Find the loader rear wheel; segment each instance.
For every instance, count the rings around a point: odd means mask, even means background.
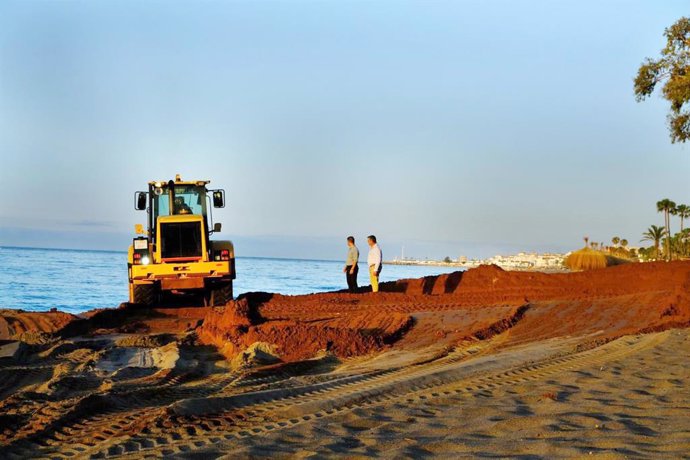
[[[159,291],[156,285],[152,284],[141,284],[133,286],[133,303],[148,306],[155,305],[158,301]]]
[[[210,289],[210,306],[223,306],[233,299],[233,287],[232,282],[228,282],[230,283],[225,283],[214,286]]]

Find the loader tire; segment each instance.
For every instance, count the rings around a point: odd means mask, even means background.
[[[211,288],[210,295],[210,302],[211,306],[225,306],[229,301],[233,300],[233,287],[232,282],[228,282]]]
[[[133,285],[133,303],[146,306],[151,306],[157,303],[158,301],[159,294],[157,286],[153,284],[142,284],[138,285]]]

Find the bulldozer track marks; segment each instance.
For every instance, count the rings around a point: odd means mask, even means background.
[[[582,300],[590,302],[619,298],[626,295],[618,292],[608,293],[589,293],[585,295],[568,293],[557,287],[541,287],[538,296],[534,298],[525,294],[524,289],[519,287],[501,289],[498,297],[491,295],[488,300],[485,292],[466,292],[460,297],[451,297],[443,302],[433,302],[429,300],[428,294],[406,294],[396,293],[394,298],[356,298],[349,303],[339,299],[334,299],[330,302],[321,298],[310,301],[303,298],[295,299],[286,298],[272,300],[270,304],[260,307],[262,314],[271,317],[294,317],[296,304],[303,308],[308,307],[311,314],[316,313],[330,314],[333,310],[333,305],[337,305],[340,312],[349,312],[370,311],[373,306],[379,311],[390,313],[408,313],[450,311],[454,311],[479,305],[497,307],[519,305],[527,297],[533,302],[541,302],[541,298],[551,301],[577,301]],[[664,293],[664,290],[650,292]]]
[[[275,383],[288,381],[289,377],[264,377],[244,381],[236,375],[218,379],[212,384],[160,392],[141,389],[146,398],[137,401],[136,391],[130,391],[131,399],[120,394],[117,402],[84,417],[68,417],[54,423],[51,429],[3,447],[5,458],[106,458],[110,457],[151,458],[188,452],[292,427],[304,423],[354,410],[391,402],[422,404],[437,398],[462,396],[538,380],[564,372],[598,365],[660,344],[668,335],[656,334],[624,337],[601,346],[583,351],[562,354],[506,368],[491,360],[491,352],[505,340],[502,334],[493,339],[452,352],[442,358],[414,366],[351,375],[335,374],[328,379],[314,383],[275,388]],[[485,357],[484,364],[478,362],[480,357]]]

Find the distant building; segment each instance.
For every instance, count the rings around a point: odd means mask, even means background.
[[[449,265],[467,268],[472,268],[481,265],[488,265],[492,264],[508,270],[543,270],[552,271],[562,269],[564,260],[567,254],[545,253],[544,254],[520,252],[519,254],[505,256],[501,255],[497,255],[487,259],[469,259],[465,256],[460,256],[456,261],[449,263],[439,261],[407,259],[404,261],[398,261],[388,262],[395,264],[418,265]]]

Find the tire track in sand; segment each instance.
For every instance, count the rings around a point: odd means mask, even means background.
[[[5,446],[4,450],[15,457],[22,458],[44,456],[82,457],[89,452],[116,444],[124,439],[129,439],[154,424],[163,425],[153,428],[173,429],[170,420],[160,420],[165,407],[180,400],[197,398],[226,399],[217,397],[225,394],[237,398],[238,389],[242,388],[245,394],[252,394],[275,385],[295,385],[288,379],[293,376],[288,373],[248,379],[243,379],[239,374],[210,376],[195,386],[181,386],[182,381],[186,380],[185,374],[166,379],[154,386],[130,385],[125,389],[90,395],[66,411],[51,411],[50,421],[38,431],[16,438]],[[436,365],[461,361],[481,351],[489,349],[503,341],[509,332],[509,327],[520,319],[529,306],[525,305],[517,309],[513,316],[488,327],[498,334],[494,339],[475,343],[469,350],[454,351],[432,362]],[[306,386],[307,390],[316,386],[355,383],[361,380],[396,373],[413,371],[416,367],[401,367],[349,375],[327,374],[321,376],[321,382]],[[218,426],[237,426],[239,420],[235,417],[225,417],[219,422],[213,422]],[[139,447],[152,445],[148,440],[142,439]],[[482,336],[488,338],[487,332],[482,330]]]
[[[625,337],[596,348],[520,364],[506,369],[490,365],[498,362],[486,353],[489,348],[460,352],[421,366],[354,378],[279,390],[249,393],[219,398],[210,398],[212,406],[205,407],[210,413],[198,414],[198,399],[172,405],[172,412],[178,414],[170,428],[152,432],[146,435],[115,439],[106,446],[96,446],[77,455],[92,458],[106,458],[114,455],[136,458],[174,455],[231,443],[235,440],[291,427],[355,409],[393,402],[420,403],[434,398],[462,394],[471,395],[477,392],[537,380],[566,371],[593,366],[623,357],[657,345],[667,339],[668,333]],[[472,364],[480,360],[482,354],[485,359],[474,368]]]

